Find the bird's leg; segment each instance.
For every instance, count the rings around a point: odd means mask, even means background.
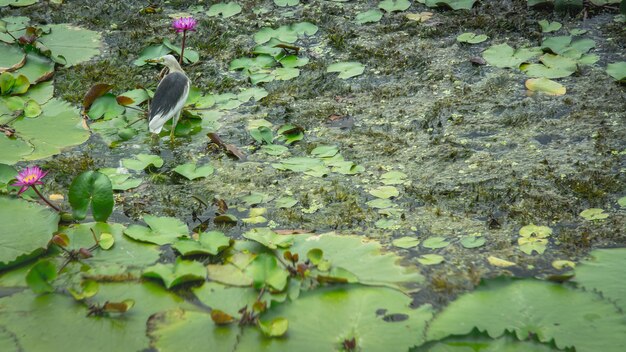
[[[172,121],[172,124],[170,132],[170,140],[173,144],[175,137],[175,130],[176,126],[181,114],[180,110],[174,117]]]

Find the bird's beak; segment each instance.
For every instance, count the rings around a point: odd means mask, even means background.
[[[154,59],[146,59],[145,62],[152,63],[162,63],[163,61],[163,59],[161,58],[158,58]]]

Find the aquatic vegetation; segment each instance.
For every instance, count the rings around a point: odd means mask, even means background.
[[[478,35],[472,32],[468,32],[464,33],[460,34],[462,35],[457,36],[456,41],[464,43],[475,44],[483,42],[487,40],[489,36],[482,34],[478,34]]]
[[[220,15],[225,19],[241,13],[242,9],[238,3],[234,2],[230,2],[226,3],[217,3],[212,5],[206,13],[210,17],[214,17]]]
[[[612,63],[607,65],[606,72],[617,81],[625,81],[626,79],[626,61],[620,61],[622,62],[618,62]]]
[[[563,95],[567,92],[566,87],[557,82],[556,82],[544,77],[539,78],[526,80],[525,85],[528,90],[538,92],[544,93],[548,95],[558,96]]]
[[[107,176],[97,171],[88,171],[80,174],[73,180],[69,188],[68,194],[68,198],[73,210],[73,215],[76,220],[81,220],[85,219],[88,209],[91,209],[93,218],[97,221],[105,222],[112,213],[114,204],[112,184]]]
[[[327,68],[327,72],[339,72],[338,78],[346,79],[360,75],[364,72],[365,66],[358,62],[339,62],[331,64]]]

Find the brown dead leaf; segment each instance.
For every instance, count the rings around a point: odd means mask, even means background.
[[[121,95],[119,96],[117,96],[116,99],[117,103],[122,106],[126,106],[130,105],[134,103],[134,100],[131,98]]]
[[[419,22],[423,22],[427,21],[433,16],[433,12],[422,12],[418,13],[409,13],[405,15],[406,18],[413,21]]]
[[[103,95],[113,88],[113,85],[106,84],[100,83],[91,87],[85,95],[83,99],[83,108],[86,112],[95,100],[99,97]]]

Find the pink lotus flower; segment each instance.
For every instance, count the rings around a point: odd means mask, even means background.
[[[44,171],[37,166],[31,166],[33,167],[28,167],[20,172],[17,176],[17,182],[11,185],[14,186],[21,186],[20,190],[18,191],[18,195],[26,191],[27,189],[36,185],[44,185],[40,180],[48,173]]]
[[[172,22],[172,26],[178,33],[182,32],[191,31],[195,31],[195,28],[197,24],[197,20],[192,17],[183,17],[176,19]]]

